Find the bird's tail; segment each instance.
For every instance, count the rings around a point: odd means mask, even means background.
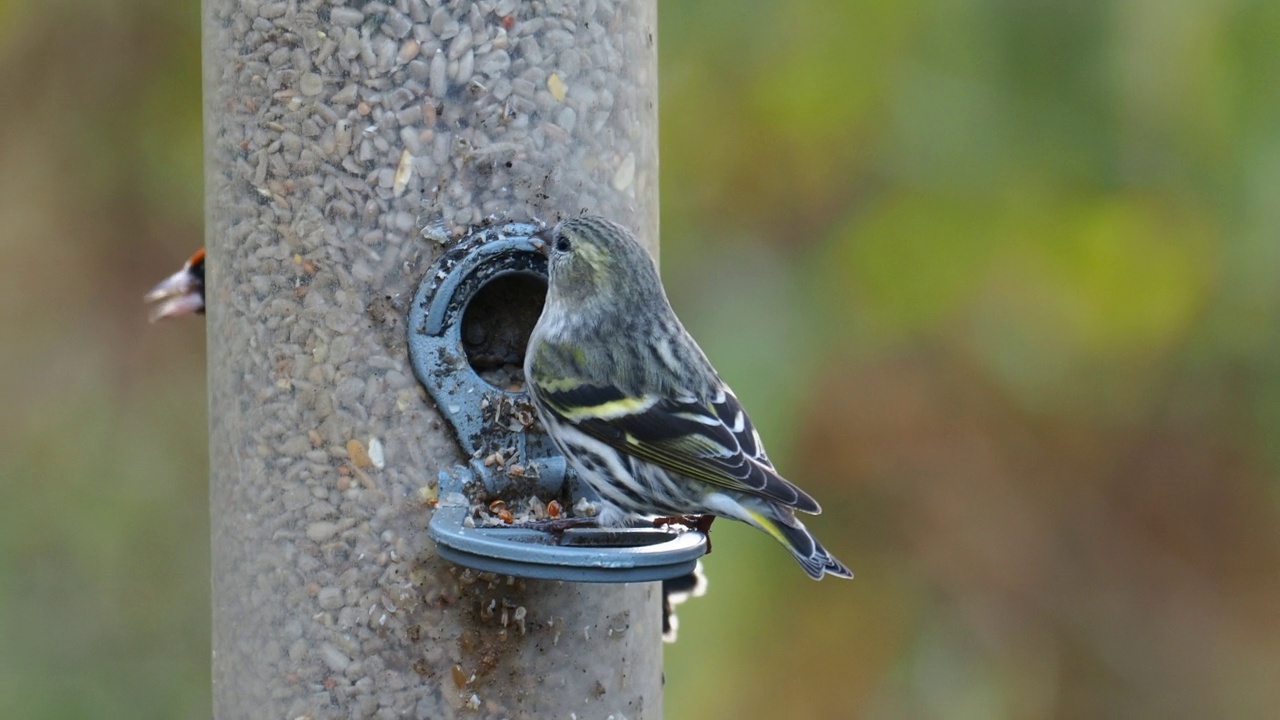
[[[776,539],[788,549],[811,577],[820,580],[826,574],[850,579],[854,576],[850,569],[830,554],[796,517],[791,508],[781,508],[771,504],[767,510],[753,508],[746,510],[751,517],[752,523]]]

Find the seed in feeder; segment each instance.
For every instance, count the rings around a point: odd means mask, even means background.
[[[546,506],[546,512],[548,517],[553,518],[557,518],[561,516],[562,510],[560,503],[556,500],[552,499]]]
[[[420,45],[418,41],[411,38],[402,43],[397,56],[400,63],[407,63],[417,57],[418,53],[420,49]]]
[[[307,72],[302,75],[299,84],[299,89],[303,95],[310,96],[318,95],[323,89],[323,81],[319,75],[313,72]]]
[[[612,185],[615,190],[620,191],[626,190],[632,183],[634,179],[636,171],[636,158],[634,153],[628,153],[622,160],[616,170],[612,179]]]
[[[433,485],[428,485],[419,488],[418,493],[419,501],[423,504],[428,505],[433,507],[438,504],[438,487]]]
[[[414,157],[406,148],[402,153],[393,181],[393,192],[396,197],[402,196],[407,187],[412,175]]]
[[[351,461],[355,468],[362,468],[370,466],[372,462],[364,446],[357,440],[353,439],[347,442],[346,448]]]
[[[581,497],[574,505],[574,511],[576,515],[586,517],[596,517],[598,510],[596,505],[585,497]]]
[[[566,96],[567,90],[567,86],[557,73],[552,73],[547,80],[547,86],[549,91],[556,100],[563,102]]]

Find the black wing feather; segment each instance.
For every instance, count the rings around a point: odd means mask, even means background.
[[[756,495],[810,513],[820,513],[820,506],[813,498],[777,474],[760,444],[757,433],[736,398],[727,391],[713,403],[702,405],[693,400],[663,399],[644,409],[611,417],[572,417],[572,408],[593,407],[629,398],[629,394],[614,386],[580,385],[571,389],[540,393],[549,409],[585,433],[619,450],[680,474],[733,490]]]

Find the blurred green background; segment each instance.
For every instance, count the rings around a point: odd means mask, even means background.
[[[779,467],[820,499],[827,512],[810,524],[859,577],[813,584],[767,537],[719,524],[708,596],[683,606],[680,642],[666,655],[668,718],[817,718],[1268,717],[1280,706],[1280,2],[1272,0],[934,0],[688,0],[661,3],[663,266],[674,304],[756,419]],[[202,242],[198,3],[161,0],[0,0],[0,378],[0,479],[0,716],[206,718],[209,711],[207,456],[202,322],[147,326],[139,296]]]

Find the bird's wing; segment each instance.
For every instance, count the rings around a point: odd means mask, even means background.
[[[777,474],[766,456],[755,428],[735,396],[723,386],[711,402],[701,404],[694,398],[674,398],[651,394],[630,394],[613,385],[559,382],[538,388],[538,397],[560,420],[619,450],[679,474],[732,490],[757,495],[808,513],[820,513],[820,506],[812,497]]]

